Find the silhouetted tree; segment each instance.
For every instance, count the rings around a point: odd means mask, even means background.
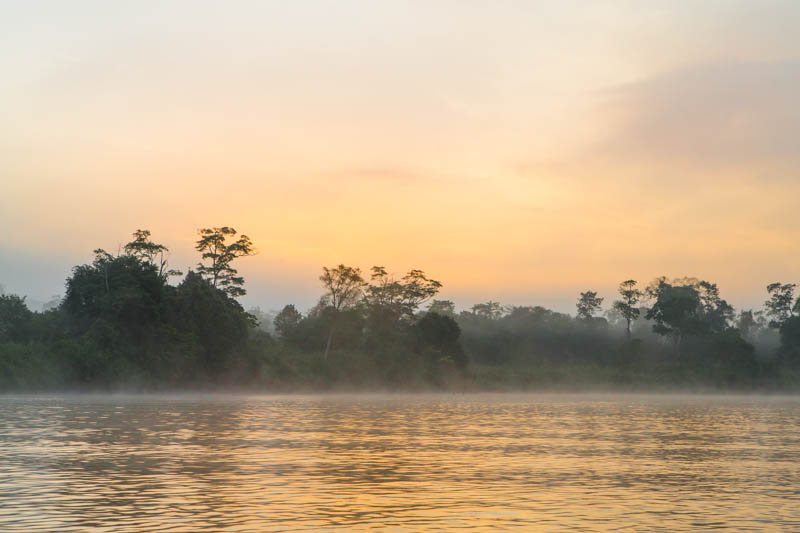
[[[134,239],[126,244],[124,250],[126,254],[136,257],[143,261],[154,265],[158,270],[159,276],[164,277],[183,275],[180,271],[167,268],[167,262],[165,255],[169,251],[167,247],[161,244],[155,243],[151,240],[151,232],[148,230],[137,229],[133,234]]]
[[[640,310],[637,305],[643,296],[643,292],[636,287],[637,283],[635,280],[627,280],[620,283],[618,290],[621,299],[614,302],[613,307],[626,321],[626,335],[630,340],[631,332],[631,323],[640,316]]]
[[[23,341],[28,339],[31,334],[33,315],[25,303],[25,298],[13,295],[0,294],[0,342],[9,341]]]
[[[780,327],[780,336],[781,344],[779,352],[782,359],[795,365],[800,363],[800,316],[791,316],[784,321]]]
[[[125,333],[127,340],[134,337],[139,328],[158,319],[161,311],[160,305],[164,297],[165,289],[165,282],[158,274],[156,266],[131,255],[113,256],[100,249],[95,251],[95,258],[91,265],[82,265],[74,267],[72,275],[67,281],[63,307],[67,313],[72,326],[82,330],[92,329],[98,332],[103,331]],[[105,324],[101,329],[99,323]]]
[[[437,313],[442,315],[451,316],[455,316],[455,306],[453,302],[448,300],[433,300],[427,308],[427,312]]]
[[[735,315],[733,307],[725,300],[720,297],[719,290],[716,284],[705,281],[700,281],[693,286],[698,293],[700,300],[702,318],[709,333],[720,333],[726,330],[729,326]]]
[[[202,259],[210,262],[207,264],[199,263],[198,273],[211,281],[212,286],[219,287],[230,296],[237,297],[246,294],[245,289],[241,286],[245,283],[243,278],[237,275],[238,271],[230,265],[236,258],[255,254],[251,239],[242,233],[236,241],[229,244],[225,243],[228,237],[234,238],[238,232],[234,229],[226,226],[222,227],[206,228],[197,230],[201,238],[196,242],[196,250],[202,253]]]
[[[751,341],[756,338],[758,332],[764,328],[767,324],[763,316],[763,312],[750,310],[742,310],[739,314],[736,321],[736,327],[742,337]]]
[[[253,317],[258,329],[270,335],[275,333],[274,320],[278,312],[270,311],[264,311],[258,306],[253,306],[247,310],[247,313]]]
[[[581,292],[576,306],[578,318],[589,321],[592,320],[594,314],[600,310],[603,302],[605,298],[598,297],[596,292],[592,291]]]
[[[463,368],[468,361],[459,342],[461,331],[459,326],[452,317],[428,311],[414,326],[424,352],[430,357],[450,359],[459,367]]]
[[[701,329],[698,313],[700,306],[700,296],[692,285],[672,285],[662,278],[657,282],[656,286],[648,289],[650,293],[655,299],[653,306],[647,311],[646,318],[654,321],[653,330],[657,334],[673,336],[679,349],[685,334],[698,333]]]
[[[496,320],[500,318],[504,311],[500,303],[490,300],[486,302],[473,305],[471,310],[474,315],[478,317],[490,320]]]
[[[171,303],[171,314],[177,329],[191,333],[201,348],[199,355],[202,362],[202,370],[209,378],[218,379],[235,354],[244,350],[248,335],[248,330],[255,325],[253,317],[245,312],[239,302],[230,297],[226,291],[213,286],[210,280],[205,279],[198,273],[189,271],[184,279],[175,290],[175,296]]]
[[[396,280],[388,274],[385,268],[381,266],[374,266],[372,269],[371,282],[365,287],[364,300],[369,311],[374,325],[384,325],[395,320],[412,318],[419,306],[436,294],[441,286],[440,282],[429,278],[420,270],[412,270],[400,280]]]
[[[358,267],[351,267],[341,264],[334,268],[323,267],[323,273],[319,278],[326,291],[320,302],[323,308],[330,308],[331,312],[330,327],[323,359],[327,360],[330,349],[339,312],[357,305],[362,298],[365,282]]]
[[[795,284],[783,284],[775,282],[768,285],[767,290],[771,297],[765,303],[766,313],[771,319],[769,323],[770,327],[779,328],[783,322],[792,317],[794,312],[800,312],[800,297],[797,303],[793,304]]]

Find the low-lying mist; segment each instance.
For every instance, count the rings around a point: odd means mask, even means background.
[[[794,390],[800,383],[800,298],[795,298],[795,283],[768,284],[764,310],[733,310],[714,283],[693,278],[657,278],[644,287],[634,280],[623,280],[613,301],[588,290],[577,295],[575,316],[536,306],[506,306],[491,300],[458,312],[451,301],[435,299],[443,284],[417,269],[397,278],[378,265],[367,274],[352,266],[324,267],[319,278],[322,294],[317,305],[303,313],[290,304],[278,312],[246,311],[236,299],[247,292],[234,264],[255,252],[252,241],[231,227],[200,229],[196,246],[201,258],[196,270],[182,273],[168,267],[168,247],[154,242],[148,230],[139,230],[117,255],[97,249],[93,263],[76,266],[67,280],[64,298],[32,312],[23,297],[0,295],[0,387],[4,390],[150,391],[159,390],[329,391],[528,390]]]

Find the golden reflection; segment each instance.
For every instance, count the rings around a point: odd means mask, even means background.
[[[201,530],[286,531],[352,530],[399,531],[471,529],[481,531],[512,530],[526,531],[579,529],[597,531],[629,527],[648,530],[692,531],[705,528],[785,530],[800,521],[800,500],[792,483],[800,473],[800,424],[796,416],[800,402],[793,398],[614,396],[591,395],[461,395],[369,396],[183,397],[25,397],[0,399],[0,472],[1,530],[194,531]]]

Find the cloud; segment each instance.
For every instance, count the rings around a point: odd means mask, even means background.
[[[613,88],[602,92],[598,113],[608,132],[593,149],[594,155],[622,164],[626,162],[678,169],[694,169],[709,173],[734,170],[759,173],[758,178],[792,177],[800,168],[800,109],[797,105],[797,96],[800,92],[800,63],[727,63],[709,65],[676,71],[640,82]]]

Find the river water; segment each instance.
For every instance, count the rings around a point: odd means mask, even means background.
[[[800,397],[597,395],[441,395],[245,396],[0,396],[0,531],[405,531],[697,531],[701,530],[800,531]]]

